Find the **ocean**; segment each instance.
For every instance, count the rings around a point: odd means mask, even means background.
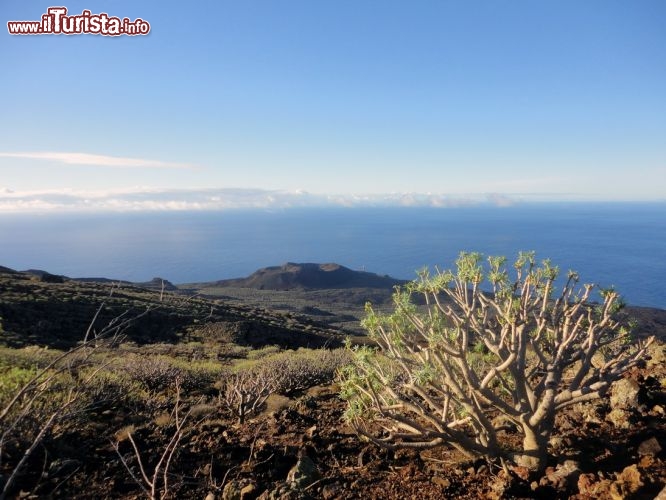
[[[35,268],[72,277],[103,277],[134,281],[146,281],[158,276],[176,283],[198,282],[245,276],[262,267],[290,262],[335,262],[351,268],[407,279],[414,279],[416,270],[425,266],[450,268],[461,250],[513,257],[521,250],[535,250],[538,258],[549,258],[564,271],[571,269],[579,271],[582,281],[615,287],[629,304],[666,308],[666,203],[564,203],[556,204],[536,203],[502,207],[481,206],[457,208],[362,208],[259,210],[248,211],[38,215],[18,214],[0,215],[0,265],[17,269]]]

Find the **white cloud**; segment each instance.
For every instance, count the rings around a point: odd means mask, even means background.
[[[61,152],[0,152],[0,157],[5,158],[12,158],[55,161],[61,163],[71,165],[84,165],[123,168],[193,168],[193,165],[182,163],[166,162],[158,160],[152,160],[122,157],[83,153]]]
[[[253,189],[206,189],[160,190],[144,188],[134,188],[125,190],[93,191],[59,190],[29,191],[0,191],[0,213],[17,212],[86,212],[167,211],[245,209],[276,209],[306,207],[388,207],[393,206],[426,207],[449,207],[482,204],[505,206],[514,202],[511,198],[495,195],[452,196],[439,194],[399,193],[364,195],[317,195],[302,191],[285,191]]]

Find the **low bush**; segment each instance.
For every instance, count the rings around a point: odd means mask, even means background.
[[[255,414],[261,409],[268,398],[276,389],[276,379],[273,374],[265,370],[260,370],[251,369],[228,374],[222,382],[219,397],[219,403],[236,417],[239,424],[243,424],[248,416]]]
[[[351,355],[344,349],[337,349],[333,350],[319,349],[314,350],[302,348],[296,351],[287,351],[266,359],[262,365],[262,369],[272,373],[276,380],[276,392],[287,395],[307,389],[313,386],[332,382],[335,378],[337,371],[351,361]]]
[[[224,367],[218,361],[205,359],[192,361],[161,355],[150,355],[149,349],[141,354],[129,354],[116,361],[111,369],[120,377],[125,378],[129,381],[139,383],[150,395],[155,396],[170,392],[178,379],[181,388],[185,393],[207,391],[219,377]]]
[[[268,357],[259,356],[259,360],[249,360],[235,364],[234,369],[225,374],[220,384],[219,402],[237,417],[239,423],[243,423],[247,417],[260,411],[268,397],[274,393],[289,395],[309,388],[315,385],[333,382],[338,370],[352,359],[345,349],[328,350],[324,349],[300,349],[296,351],[283,351]]]

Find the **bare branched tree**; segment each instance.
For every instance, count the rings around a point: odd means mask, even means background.
[[[537,266],[533,253],[521,253],[511,271],[503,257],[490,257],[485,264],[479,253],[460,253],[456,271],[430,273],[426,270],[419,273],[419,279],[394,294],[395,310],[391,315],[378,315],[369,306],[364,325],[380,348],[356,348],[353,363],[343,371],[342,395],[348,402],[347,417],[359,433],[378,444],[389,447],[425,448],[448,444],[471,456],[482,456],[492,460],[508,460],[533,470],[544,468],[556,413],[567,406],[603,396],[615,380],[645,357],[647,347],[654,339],[634,339],[624,324],[618,294],[612,290],[600,290],[592,285],[578,285],[578,275],[570,271],[559,292],[555,293],[558,270],[548,260]],[[523,449],[511,450],[501,443],[497,434],[508,426],[522,433]],[[412,300],[414,296],[422,297],[426,305],[416,306]],[[489,288],[485,294],[481,288],[485,283]]]
[[[134,437],[132,428],[126,428],[121,438],[112,444],[123,465],[133,479],[141,488],[144,493],[149,499],[154,500],[167,498],[171,494],[169,479],[171,465],[180,447],[181,442],[186,432],[186,424],[192,415],[196,405],[190,406],[187,411],[183,411],[183,405],[180,382],[178,379],[175,384],[175,400],[173,409],[170,416],[170,421],[173,431],[157,462],[150,471],[142,456],[141,452]],[[140,474],[135,473],[128,458],[120,450],[120,442],[126,438],[132,446],[132,454],[137,463]]]
[[[221,405],[231,411],[237,418],[239,424],[243,424],[248,416],[257,412],[263,405],[271,394],[275,392],[278,386],[278,379],[276,374],[264,369],[258,369],[256,370],[247,370],[228,375],[221,388],[219,399]]]

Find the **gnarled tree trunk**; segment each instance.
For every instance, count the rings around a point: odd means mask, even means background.
[[[521,426],[524,434],[522,453],[517,453],[514,460],[517,465],[528,468],[531,471],[539,471],[545,468],[547,460],[547,453],[548,437],[541,434],[526,423]]]

